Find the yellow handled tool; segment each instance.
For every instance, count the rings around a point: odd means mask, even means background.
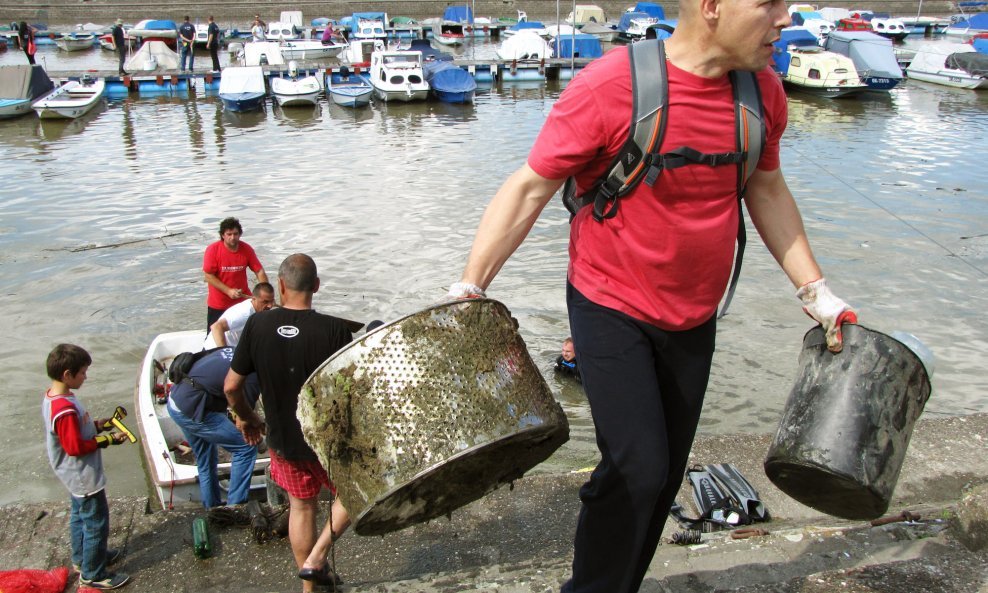
[[[131,443],[136,443],[137,437],[123,424],[122,419],[127,416],[127,412],[125,408],[121,406],[117,406],[111,419],[103,424],[103,429],[107,430],[115,428],[126,435]]]

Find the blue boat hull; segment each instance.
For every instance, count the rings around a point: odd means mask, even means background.
[[[475,91],[457,92],[449,92],[440,90],[433,88],[432,90],[437,99],[444,102],[451,103],[471,103],[474,99]]]
[[[892,89],[897,86],[901,79],[884,77],[880,77],[866,76],[861,79],[868,85],[868,90],[879,91],[887,91]]]
[[[223,103],[225,109],[236,112],[250,111],[260,109],[265,97],[265,93],[241,93],[229,94],[221,93],[219,96]]]

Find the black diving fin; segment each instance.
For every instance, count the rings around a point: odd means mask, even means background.
[[[725,489],[736,502],[744,514],[748,516],[751,522],[769,521],[770,517],[769,512],[754,488],[733,464],[727,463],[713,464],[705,466],[706,471]]]
[[[700,519],[716,523],[729,528],[741,524],[746,524],[750,521],[732,498],[730,492],[726,491],[707,469],[699,466],[693,466],[687,472],[687,477],[692,488],[694,503],[700,515]]]

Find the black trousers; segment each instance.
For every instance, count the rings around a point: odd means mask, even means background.
[[[571,330],[578,363],[594,421],[601,460],[580,492],[582,504],[576,531],[573,576],[561,589],[566,593],[637,593],[656,549],[669,512],[682,481],[698,423],[715,345],[716,316],[695,329],[671,333],[590,301],[571,286],[566,287]]]
[[[212,62],[212,67],[213,71],[220,71],[220,64],[218,56],[218,45],[214,45],[209,47],[209,51]]]
[[[27,49],[24,49],[24,53],[30,65],[34,65],[36,63],[34,55],[28,53]]]
[[[124,66],[126,59],[126,48],[117,48],[118,56],[118,72],[123,74],[124,70]]]
[[[225,309],[218,309],[207,306],[207,325],[206,329],[207,335],[210,331],[210,326],[214,323],[219,320],[219,319],[225,311]]]

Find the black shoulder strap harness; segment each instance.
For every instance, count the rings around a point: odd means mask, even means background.
[[[765,143],[766,130],[762,114],[762,102],[755,72],[731,71],[729,75],[732,85],[735,106],[736,152],[706,154],[685,145],[664,153],[659,153],[666,127],[665,109],[668,103],[668,80],[663,40],[651,39],[629,44],[633,94],[633,113],[628,137],[610,165],[607,174],[596,181],[587,193],[577,197],[575,178],[568,178],[563,189],[563,202],[573,217],[584,206],[593,205],[593,218],[600,223],[617,215],[619,199],[631,192],[643,179],[651,188],[663,169],[671,169],[693,164],[712,166],[738,165],[737,188],[739,215],[736,256],[729,287],[719,318],[726,314],[739,278],[746,238],[745,225],[741,205],[747,181],[754,172]]]

